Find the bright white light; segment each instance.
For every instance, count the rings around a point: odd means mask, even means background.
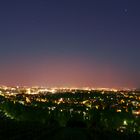
[[[125,119],[123,123],[124,125],[128,125],[127,121]]]

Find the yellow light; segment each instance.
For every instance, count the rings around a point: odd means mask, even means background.
[[[116,113],[117,112],[122,112],[122,110],[121,109],[117,109]]]
[[[127,121],[125,119],[123,123],[124,125],[128,125]]]

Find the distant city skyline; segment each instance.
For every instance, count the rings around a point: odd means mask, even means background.
[[[139,40],[140,34],[140,1],[134,0],[110,0],[106,1],[102,0],[48,0],[26,0],[22,1],[16,0],[5,0],[0,2],[0,20],[1,18],[0,27],[0,85],[17,86],[34,86],[57,87],[81,87],[126,88],[139,88],[140,86],[140,39]]]

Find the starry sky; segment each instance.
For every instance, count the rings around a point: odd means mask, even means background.
[[[0,0],[0,84],[3,85],[47,86],[52,87],[56,86],[79,87],[83,87],[87,86],[92,87],[113,87],[115,88],[126,87],[130,88],[135,87],[140,87],[140,0]]]

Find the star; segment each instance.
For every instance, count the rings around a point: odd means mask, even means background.
[[[128,13],[128,9],[124,9],[124,12],[127,13]]]

